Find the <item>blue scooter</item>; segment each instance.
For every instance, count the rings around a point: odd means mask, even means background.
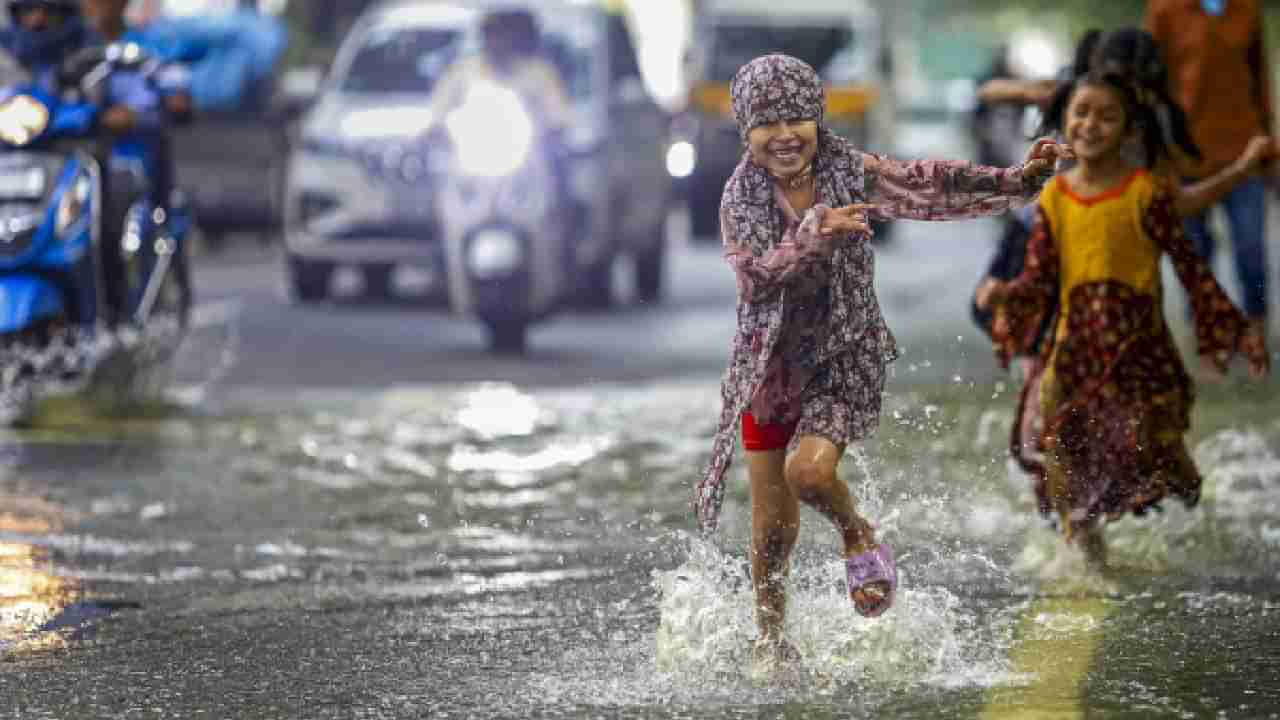
[[[105,288],[104,242],[118,242],[120,254],[115,271],[123,273],[125,304],[115,320],[141,328],[162,314],[185,327],[191,299],[184,244],[192,220],[179,197],[164,207],[146,201],[149,180],[141,156],[131,157],[131,150],[113,150],[113,142],[96,129],[107,79],[118,71],[146,73],[157,64],[138,45],[130,44],[85,50],[71,60],[58,72],[59,93],[51,93],[33,83],[0,88],[0,345],[6,349],[16,346],[39,348],[57,334],[94,335],[110,329]],[[131,198],[126,209],[108,207],[107,183],[111,183],[113,198]]]
[[[192,301],[186,255],[186,238],[192,223],[189,210],[177,193],[166,206],[155,205],[148,190],[150,180],[141,153],[119,145],[97,129],[97,118],[104,106],[106,81],[117,71],[148,74],[160,66],[134,43],[81,51],[58,71],[57,94],[31,83],[0,88],[0,352],[0,391],[7,396],[13,387],[37,384],[46,374],[61,382],[91,374],[95,352],[103,349],[105,338],[144,337],[155,328],[168,328],[173,348],[185,329]],[[107,272],[118,273],[123,306],[108,314]],[[119,248],[114,263],[105,263],[108,242]],[[19,394],[25,407],[30,391]]]

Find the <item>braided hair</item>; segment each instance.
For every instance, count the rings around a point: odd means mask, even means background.
[[[1082,84],[1102,84],[1116,89],[1123,99],[1131,122],[1140,131],[1147,166],[1155,165],[1162,157],[1170,155],[1173,147],[1198,160],[1203,156],[1191,136],[1185,111],[1168,93],[1168,70],[1153,37],[1142,29],[1128,27],[1105,32],[1089,30],[1078,44],[1069,76],[1060,83],[1050,101],[1041,126],[1041,134],[1061,132],[1064,128],[1065,111],[1076,88]]]

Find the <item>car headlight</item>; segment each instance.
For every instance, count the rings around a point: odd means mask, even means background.
[[[669,175],[674,178],[681,179],[689,177],[696,168],[697,154],[695,146],[688,141],[683,140],[673,143],[668,149],[666,159],[666,165]]]
[[[49,110],[43,103],[29,95],[16,95],[0,105],[0,139],[12,146],[24,146],[31,142],[47,129],[49,122]]]
[[[517,93],[512,90],[493,83],[477,83],[469,89],[463,102],[445,118],[445,124],[453,144],[459,169],[464,173],[487,177],[502,177],[512,174],[524,164],[532,147],[534,136],[533,121]]]
[[[467,259],[469,270],[476,276],[483,279],[510,274],[519,268],[524,259],[524,251],[519,237],[511,230],[495,228],[480,231],[473,237],[469,246]]]
[[[82,174],[76,178],[71,187],[64,191],[58,203],[55,218],[55,234],[61,236],[75,224],[83,216],[91,194],[91,180]]]

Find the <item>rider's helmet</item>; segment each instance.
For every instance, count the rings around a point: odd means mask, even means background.
[[[80,12],[78,0],[6,0],[11,22],[11,43],[10,52],[19,63],[28,68],[55,65],[71,53],[81,48],[85,41],[85,31]],[[38,17],[44,18],[44,22],[33,26],[30,21],[36,11],[43,11]]]
[[[521,8],[504,8],[491,11],[485,15],[481,22],[481,30],[485,40],[485,47],[487,52],[512,56],[525,56],[535,54],[540,47],[540,30],[537,19],[531,11]]]

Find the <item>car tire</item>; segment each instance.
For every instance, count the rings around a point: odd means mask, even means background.
[[[705,179],[697,179],[691,185],[688,200],[688,209],[693,242],[712,243],[719,241],[719,211],[720,199],[713,189],[713,184]]]
[[[664,282],[664,276],[667,252],[665,232],[659,227],[658,241],[654,242],[653,246],[638,253],[635,258],[635,283],[637,300],[644,303],[653,303],[661,299]]]
[[[293,298],[301,302],[312,302],[325,299],[328,294],[329,283],[333,268],[332,264],[326,262],[308,261],[296,256],[290,256],[288,260],[288,272],[290,288]]]
[[[364,266],[363,273],[365,284],[365,295],[370,298],[381,300],[389,300],[393,298],[392,283],[393,264],[372,264]]]
[[[613,306],[613,283],[612,264],[611,260],[586,268],[582,271],[580,284],[578,292],[578,303],[582,308],[590,310],[606,310]]]
[[[509,319],[495,319],[486,321],[489,331],[490,349],[493,353],[516,355],[523,354],[527,348],[527,337],[528,323],[523,320],[515,320]]]

